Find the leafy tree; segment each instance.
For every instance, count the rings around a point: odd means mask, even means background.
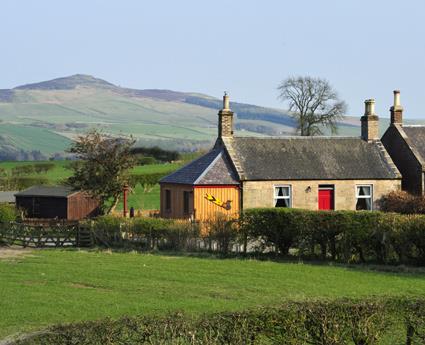
[[[125,138],[113,138],[93,129],[85,135],[80,135],[68,151],[75,155],[78,160],[72,164],[73,175],[68,179],[67,183],[76,189],[85,191],[100,200],[101,206],[105,213],[110,213],[117,205],[124,186],[129,182],[129,170],[134,167],[135,161],[131,153],[131,148],[134,143],[133,137]],[[112,203],[108,208],[108,201],[112,199]]]
[[[292,116],[297,122],[298,126],[298,130],[302,136],[310,136],[323,134],[322,127],[329,127],[332,133],[337,133],[337,122],[342,119],[347,107],[346,103],[340,99],[328,81],[324,79],[309,77],[300,77],[290,77],[282,81],[278,87],[279,97],[281,100],[289,103],[289,111],[293,112]]]

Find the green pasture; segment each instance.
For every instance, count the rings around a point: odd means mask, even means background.
[[[425,273],[389,273],[349,267],[235,259],[200,258],[168,255],[158,255],[77,250],[53,250],[35,250],[22,257],[0,258],[0,338],[19,332],[38,329],[52,324],[110,317],[115,318],[125,315],[158,314],[179,311],[195,314],[222,311],[240,310],[261,305],[276,305],[285,300],[298,300],[324,298],[373,296],[425,296]]]

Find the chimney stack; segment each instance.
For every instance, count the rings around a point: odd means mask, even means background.
[[[218,129],[218,136],[219,138],[226,137],[233,137],[233,113],[230,108],[230,101],[227,92],[225,92],[223,98],[223,109],[220,110],[218,114],[219,118]]]
[[[365,114],[361,118],[361,138],[366,141],[379,140],[379,117],[375,113],[375,99],[369,99],[365,101]]]
[[[394,104],[390,109],[391,119],[391,123],[392,125],[397,124],[402,125],[403,112],[403,108],[400,103],[400,92],[399,90],[395,90],[393,91],[394,95]]]

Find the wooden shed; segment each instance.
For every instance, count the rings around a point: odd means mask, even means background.
[[[16,207],[24,213],[25,217],[29,218],[52,219],[79,220],[95,216],[99,214],[99,201],[82,191],[76,191],[69,187],[65,186],[34,186],[15,194],[16,202]]]
[[[173,218],[203,220],[211,219],[219,213],[233,217],[239,215],[240,207],[240,194],[239,183],[230,164],[229,159],[221,148],[217,148],[172,174],[164,178],[160,181],[161,189],[161,216],[167,218]]]

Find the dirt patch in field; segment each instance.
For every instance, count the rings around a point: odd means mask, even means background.
[[[98,291],[110,291],[110,290],[105,288],[89,284],[79,283],[71,283],[70,286],[74,288],[81,289],[94,289]]]
[[[32,252],[32,250],[27,248],[16,248],[0,247],[0,260],[7,260],[21,258],[30,255]]]

